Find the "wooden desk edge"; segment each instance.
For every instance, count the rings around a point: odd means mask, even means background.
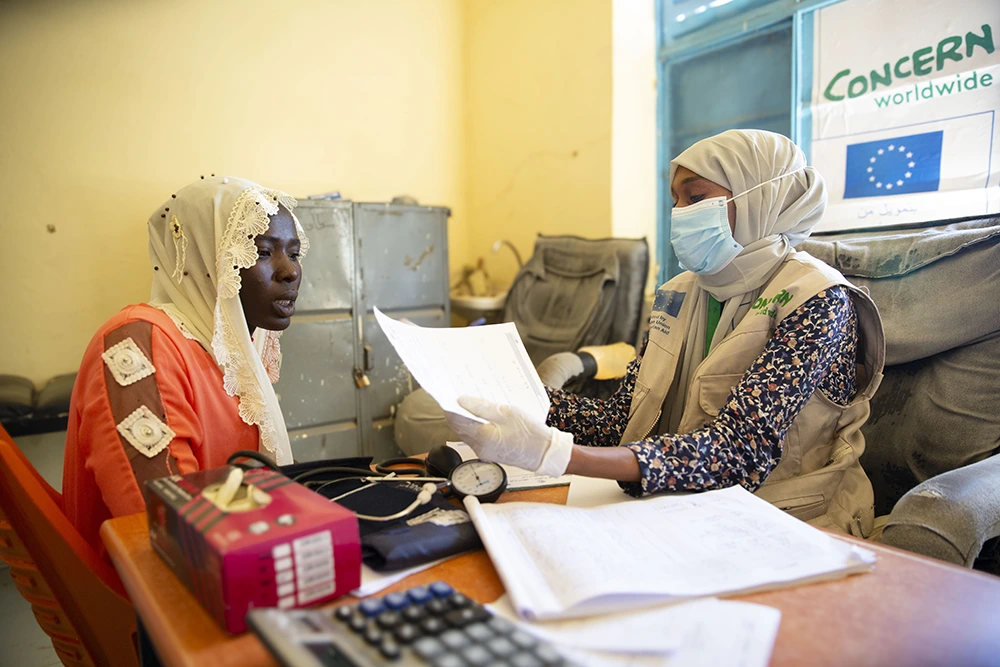
[[[117,572],[130,596],[138,616],[143,619],[155,618],[159,612],[149,601],[156,598],[147,595],[145,583],[133,570],[125,565],[129,557],[129,549],[111,523],[135,517],[135,515],[105,521],[100,528],[100,536],[105,545]],[[155,624],[155,628],[143,623],[154,644],[159,658],[170,665],[186,665],[190,664],[178,650],[182,643],[170,627],[165,624]]]
[[[169,617],[169,611],[158,604],[163,598],[128,564],[134,561],[127,541],[139,523],[145,533],[148,529],[146,514],[139,513],[105,521],[100,530],[101,537],[138,614],[161,662],[170,667],[200,667],[209,663],[215,667],[245,667],[249,665],[277,665],[264,646],[250,633],[231,635],[218,625],[163,561],[158,563],[177,586],[176,592],[188,599],[193,612],[203,617],[203,621],[216,640],[207,642],[205,650],[192,650],[173,624],[161,621]],[[154,552],[147,538],[146,544],[156,559],[160,556]]]

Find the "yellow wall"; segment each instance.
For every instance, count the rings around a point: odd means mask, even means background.
[[[603,238],[611,235],[611,0],[469,0],[466,9],[466,135],[469,176],[467,186],[468,259],[483,256],[490,276],[508,285],[518,266],[507,248],[494,255],[490,252],[494,239],[505,238],[515,243],[525,260],[531,255],[536,232]]]
[[[0,202],[0,224],[6,279],[0,291],[0,372],[25,375],[38,383],[55,374],[74,370],[95,328],[125,304],[148,299],[149,279],[145,222],[149,214],[177,188],[207,172],[246,176],[299,196],[335,189],[354,199],[384,201],[400,193],[452,208],[451,260],[454,267],[466,257],[466,194],[463,53],[465,6],[458,0],[422,0],[245,2],[233,0],[155,2],[151,0],[58,2],[39,1],[0,4]],[[591,149],[581,143],[582,158]]]
[[[171,192],[206,172],[241,175],[301,196],[336,189],[352,199],[384,201],[399,193],[452,208],[449,250],[452,271],[483,256],[492,276],[508,284],[517,268],[510,251],[490,252],[494,239],[507,238],[528,258],[536,233],[611,236],[611,0],[290,0],[286,2],[108,0],[66,1],[0,2],[0,199],[4,202],[0,223],[8,279],[0,291],[0,372],[27,376],[39,383],[53,375],[74,370],[93,331],[123,305],[147,299],[149,283],[145,220]]]

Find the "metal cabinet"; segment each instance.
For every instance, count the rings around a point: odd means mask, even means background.
[[[372,316],[374,306],[395,317],[405,317],[419,325],[444,327],[450,324],[448,289],[447,226],[449,212],[447,208],[307,200],[300,202],[295,212],[310,240],[310,251],[303,263],[303,278],[294,318],[281,340],[283,358],[280,382],[275,387],[285,418],[295,459],[302,461],[364,455],[380,460],[401,455],[393,440],[393,419],[396,405],[417,386]]]

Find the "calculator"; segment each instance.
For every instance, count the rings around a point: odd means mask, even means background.
[[[281,664],[287,667],[348,667],[392,664],[401,666],[460,667],[552,667],[570,664],[552,645],[525,632],[454,589],[447,583],[438,581],[428,586],[419,586],[332,609],[255,609],[247,614],[247,623]]]

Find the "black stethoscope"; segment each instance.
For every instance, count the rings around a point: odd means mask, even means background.
[[[415,488],[418,497],[407,507],[391,515],[378,516],[355,513],[359,519],[371,521],[390,521],[403,518],[431,500],[435,492],[448,490],[457,498],[473,497],[482,503],[493,503],[500,497],[507,487],[507,472],[498,464],[477,459],[462,461],[460,453],[444,444],[431,450],[425,460],[409,457],[390,459],[374,466],[375,471],[345,466],[326,466],[305,471],[293,476],[292,480],[318,493],[329,486],[349,480],[360,480],[367,483],[328,500],[334,502],[380,483],[399,482],[412,485],[421,481],[421,486]],[[257,451],[243,450],[229,457],[228,463],[232,464],[240,458],[249,458],[273,467],[272,463]],[[308,478],[331,473],[347,475],[333,480],[312,480]],[[393,468],[400,465],[419,466],[406,468]]]

